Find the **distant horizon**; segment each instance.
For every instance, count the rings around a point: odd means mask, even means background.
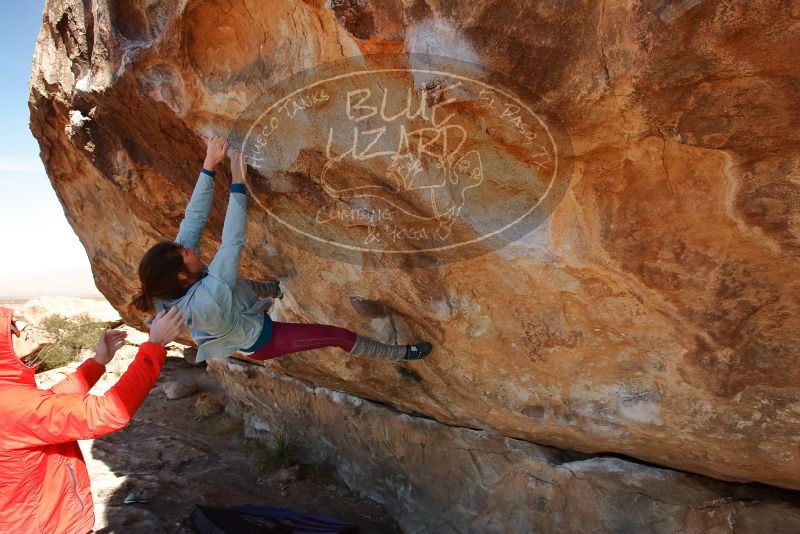
[[[0,274],[0,301],[21,301],[44,297],[94,298],[98,297],[105,298],[96,287],[90,272],[78,267],[74,268],[34,272]]]

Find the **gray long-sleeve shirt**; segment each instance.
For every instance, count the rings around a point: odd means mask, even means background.
[[[184,315],[192,337],[198,346],[197,362],[210,358],[225,357],[254,344],[264,328],[271,330],[271,320],[266,312],[270,302],[258,296],[258,282],[237,278],[241,252],[245,242],[245,231],[247,211],[247,198],[245,192],[232,189],[223,228],[221,245],[207,269],[207,274],[188,288],[187,292],[180,298],[155,302],[155,312],[177,306]],[[200,236],[207,222],[214,196],[214,178],[202,170],[180,226],[176,242],[199,251]]]

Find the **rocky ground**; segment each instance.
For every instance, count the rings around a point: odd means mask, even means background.
[[[91,476],[96,516],[96,532],[105,534],[119,532],[176,533],[193,532],[189,516],[195,503],[217,506],[241,504],[262,504],[283,507],[305,513],[322,513],[359,525],[362,532],[386,533],[399,532],[399,528],[380,505],[349,490],[337,475],[333,468],[307,465],[259,474],[257,467],[268,450],[244,437],[241,422],[222,411],[210,415],[224,403],[225,393],[215,378],[207,373],[204,366],[194,366],[185,361],[179,348],[171,350],[161,377],[130,425],[121,431],[98,439],[81,442]],[[98,394],[110,387],[131,362],[135,354],[136,346],[127,346],[122,349],[92,392]],[[75,368],[76,364],[39,374],[41,386],[51,384]],[[133,490],[149,492],[149,503],[124,504],[125,497]],[[208,415],[198,416],[196,406],[200,397]],[[128,338],[141,343],[144,335],[132,330]],[[167,394],[187,394],[179,399],[168,399]]]

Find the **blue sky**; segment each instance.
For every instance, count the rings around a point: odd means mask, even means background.
[[[52,285],[57,273],[81,271],[79,278],[93,288],[88,259],[77,237],[67,222],[60,204],[49,182],[39,156],[39,147],[29,128],[29,112],[27,104],[28,84],[35,42],[39,32],[44,0],[0,0],[7,23],[0,35],[0,63],[3,75],[0,79],[0,104],[3,118],[0,130],[0,224],[4,235],[3,251],[0,262],[0,299],[18,279],[21,274],[41,273],[42,288],[48,288],[48,292],[61,292]],[[69,283],[74,285],[76,278],[72,276]]]

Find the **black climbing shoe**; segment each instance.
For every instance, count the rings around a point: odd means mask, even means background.
[[[406,353],[403,359],[406,360],[416,360],[421,359],[425,357],[430,353],[432,349],[432,344],[425,342],[422,342],[406,346]]]
[[[259,284],[258,289],[259,296],[264,297],[270,297],[276,299],[282,299],[284,295],[283,294],[280,287],[280,280],[273,280]]]

